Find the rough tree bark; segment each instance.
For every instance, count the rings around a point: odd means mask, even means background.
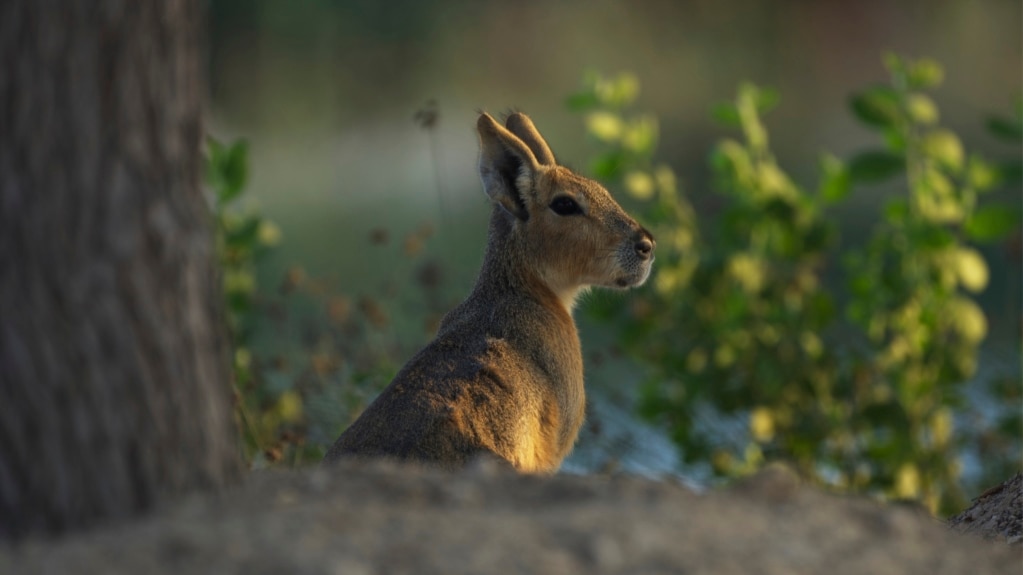
[[[140,1],[91,1],[5,0],[0,8],[0,508],[0,539],[32,532],[54,533],[137,512],[165,494],[225,484],[239,476],[241,468],[231,410],[228,359],[208,216],[200,188],[201,98],[199,48],[200,13],[198,0]]]

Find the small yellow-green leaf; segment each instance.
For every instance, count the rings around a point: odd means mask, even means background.
[[[658,188],[664,196],[672,197],[676,194],[677,188],[677,183],[674,171],[669,167],[665,165],[659,165],[654,171],[654,178]]]
[[[276,407],[277,412],[281,419],[287,422],[298,422],[302,417],[303,411],[303,407],[301,398],[297,392],[289,390],[281,394],[278,399]]]
[[[966,216],[966,211],[963,201],[956,193],[956,189],[952,181],[935,167],[924,171],[918,182],[918,186],[913,195],[913,200],[920,215],[934,223],[951,224],[961,223]]]
[[[255,279],[252,273],[244,271],[225,270],[223,274],[223,283],[225,292],[229,293],[244,294],[254,293],[256,286]]]
[[[902,57],[895,53],[887,50],[882,56],[882,62],[887,70],[894,75],[900,74],[904,73],[905,67],[905,63]]]
[[[957,174],[962,169],[964,161],[964,153],[962,145],[958,137],[951,131],[944,129],[937,129],[925,135],[922,142],[923,151]]]
[[[916,89],[927,89],[937,87],[942,83],[944,76],[943,68],[934,60],[924,58],[912,62],[908,68],[908,72],[907,77],[910,87]]]
[[[753,409],[750,414],[749,424],[750,432],[754,440],[762,443],[770,441],[774,437],[775,431],[774,418],[769,408],[761,406]]]
[[[728,270],[730,275],[739,282],[746,292],[751,293],[757,293],[764,285],[767,273],[766,264],[760,259],[747,253],[739,253],[732,256],[728,262]]]
[[[282,235],[280,229],[275,223],[268,220],[262,220],[259,225],[258,232],[258,237],[261,244],[267,246],[272,246],[279,243]]]
[[[701,348],[695,348],[687,355],[686,364],[687,370],[691,373],[698,373],[703,371],[707,364],[708,359],[706,351]]]
[[[939,447],[945,446],[951,438],[954,425],[953,417],[951,411],[945,407],[941,407],[931,417],[930,424],[931,438],[935,445]]]
[[[818,336],[814,332],[806,331],[800,335],[800,344],[804,351],[809,357],[818,358],[823,352],[823,344]]]
[[[720,171],[730,172],[740,178],[748,177],[752,171],[752,162],[746,149],[740,144],[733,140],[724,140],[718,144],[712,155],[711,161],[713,166]]]
[[[726,344],[721,344],[715,349],[714,358],[714,362],[716,366],[723,369],[732,365],[736,360],[736,355],[733,348]]]
[[[679,275],[663,268],[656,274],[654,281],[654,288],[657,293],[666,296],[671,294],[675,291],[679,284]]]
[[[741,86],[736,101],[736,106],[744,134],[751,149],[758,151],[766,151],[768,146],[768,134],[760,120],[758,103],[760,98],[761,91],[757,86],[748,83]]]
[[[919,472],[916,466],[910,463],[905,463],[898,468],[895,478],[894,491],[895,496],[904,499],[914,499],[918,497],[921,491],[921,481]]]
[[[251,366],[252,358],[251,352],[246,347],[238,347],[235,351],[235,366],[239,369],[247,369]]]
[[[607,112],[600,111],[589,114],[586,118],[586,125],[589,132],[599,139],[605,142],[614,142],[620,138],[624,130],[624,125],[621,119],[618,115]]]
[[[792,197],[796,195],[794,185],[786,174],[774,163],[760,163],[758,173],[760,186],[764,193],[769,197],[773,196]]]
[[[767,87],[760,87],[757,92],[756,99],[756,105],[757,111],[761,114],[765,114],[777,106],[780,101],[780,93],[775,89]]]
[[[655,189],[655,183],[652,177],[648,173],[641,171],[630,171],[624,176],[623,181],[625,187],[629,194],[640,200],[647,200],[653,197]]]
[[[954,297],[947,305],[948,319],[964,339],[968,342],[974,344],[981,342],[987,334],[987,322],[984,313],[974,301],[964,297]]]
[[[939,116],[938,108],[931,98],[923,94],[912,94],[907,98],[906,103],[907,109],[911,118],[917,123],[923,125],[932,125],[938,122]]]
[[[953,264],[960,284],[969,291],[977,293],[983,290],[988,285],[989,273],[987,265],[980,253],[971,248],[960,248],[955,250],[953,257]]]
[[[622,136],[622,145],[627,149],[641,155],[645,155],[651,153],[656,144],[658,130],[656,119],[649,116],[643,116],[628,123]]]
[[[822,176],[819,192],[820,196],[827,202],[833,203],[842,200],[849,193],[851,186],[849,173],[844,164],[836,157],[830,154],[825,154],[820,161]]]
[[[594,82],[594,92],[597,97],[602,103],[619,108],[621,108],[633,102],[639,93],[639,81],[635,76],[629,73],[623,73],[612,79],[600,77]]]
[[[997,185],[1000,179],[1000,174],[997,168],[978,156],[972,155],[967,162],[967,173],[966,173],[968,185],[979,192],[987,191]]]

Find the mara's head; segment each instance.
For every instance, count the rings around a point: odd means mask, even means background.
[[[593,285],[616,288],[640,286],[648,278],[654,258],[654,240],[651,234],[626,213],[601,185],[557,164],[549,147],[528,117],[520,113],[511,114],[503,126],[485,112],[476,123],[481,145],[479,169],[484,188],[501,217],[508,223],[506,249],[514,250],[516,262],[527,267],[570,306],[579,290]]]

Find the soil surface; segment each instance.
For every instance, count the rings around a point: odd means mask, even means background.
[[[32,540],[0,549],[0,573],[142,573],[157,574],[202,573],[375,575],[380,574],[573,574],[577,573],[794,574],[1020,574],[1020,548],[956,532],[916,508],[825,494],[800,484],[790,473],[777,467],[725,490],[699,494],[674,481],[628,476],[521,476],[486,462],[456,474],[378,461],[346,462],[330,469],[253,473],[242,487],[219,495],[191,496],[138,520],[56,540]]]

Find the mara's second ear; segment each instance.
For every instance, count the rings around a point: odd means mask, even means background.
[[[550,148],[529,117],[522,113],[513,113],[506,119],[506,128],[523,141],[531,150],[540,164],[547,166],[556,166],[556,161],[554,155]]]
[[[530,148],[518,137],[503,127],[488,114],[482,113],[477,123],[477,130],[480,138],[481,146],[479,169],[484,189],[490,199],[520,220],[527,220],[529,216],[524,195],[528,193],[534,177],[540,165]]]

